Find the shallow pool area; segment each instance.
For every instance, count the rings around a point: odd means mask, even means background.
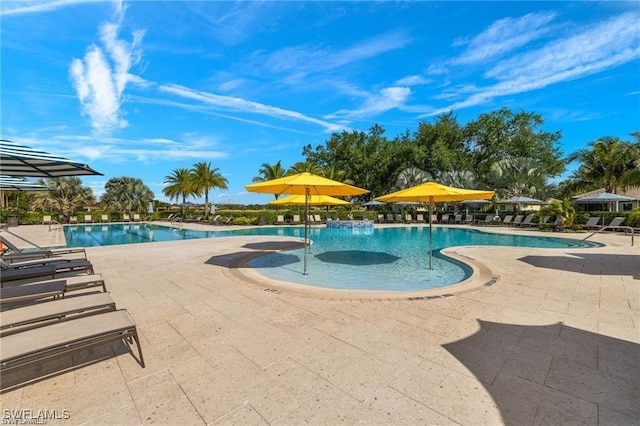
[[[429,228],[424,226],[372,227],[336,228],[312,227],[309,232],[312,243],[307,256],[307,275],[303,274],[304,249],[298,249],[272,253],[249,260],[249,265],[265,276],[277,280],[334,289],[410,292],[444,287],[461,282],[470,276],[472,271],[469,266],[441,254],[440,250],[448,247],[485,245],[548,248],[581,248],[601,246],[597,243],[565,238],[493,233],[465,227],[433,227],[433,269],[428,269]],[[271,235],[304,238],[304,228],[295,226],[261,227],[227,230],[214,230],[202,231],[143,223],[76,226],[65,226],[64,231],[68,247],[87,247],[169,241],[189,239],[258,235],[267,236]]]

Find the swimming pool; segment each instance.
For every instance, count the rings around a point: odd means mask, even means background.
[[[439,253],[442,248],[465,245],[489,245],[550,248],[580,248],[601,246],[597,243],[563,238],[497,234],[461,227],[433,227],[433,269],[427,269],[428,243],[428,228],[423,226],[327,229],[323,227],[311,227],[309,236],[313,241],[308,258],[308,275],[302,275],[303,249],[273,253],[250,260],[248,264],[267,277],[302,284],[335,289],[378,290],[409,292],[443,287],[457,283],[469,277],[472,271],[469,267]],[[257,235],[267,236],[272,235],[304,238],[303,227],[263,227],[225,230],[198,231],[144,223],[80,226],[65,226],[64,231],[68,247],[84,247],[204,238]]]

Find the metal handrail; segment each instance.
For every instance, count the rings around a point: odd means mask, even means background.
[[[57,228],[52,228],[56,225],[58,225],[57,229],[63,229],[62,224],[54,220],[51,220],[48,225],[50,226],[48,228],[49,232],[53,230],[51,229],[55,229]]]
[[[630,230],[631,240],[631,246],[634,246],[634,233],[635,229],[633,227],[629,226],[623,226],[619,225],[617,226],[606,226],[595,231],[591,234],[584,238],[583,241],[584,241],[596,234],[607,229],[607,228],[612,229],[624,229],[625,231],[625,235],[627,235],[627,231]]]

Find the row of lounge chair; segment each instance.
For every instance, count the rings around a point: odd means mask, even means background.
[[[92,215],[86,214],[88,215],[84,215],[82,222],[80,222],[78,216],[70,216],[69,221],[70,224],[87,223],[94,223]],[[122,221],[125,222],[139,222],[142,220],[140,214],[135,214],[131,215],[124,213]],[[50,225],[54,223],[50,215],[43,216],[42,225]],[[108,214],[102,214],[100,219],[100,223],[107,223],[111,222]]]
[[[136,325],[126,310],[118,308],[108,292],[102,275],[96,273],[84,249],[72,249],[25,251],[19,249],[1,234],[0,239],[5,250],[0,260],[0,358],[1,376],[0,387],[3,391],[40,379],[45,362],[123,340],[132,354],[131,346],[135,341],[140,365],[145,366]]]

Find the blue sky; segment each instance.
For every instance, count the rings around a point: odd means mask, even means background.
[[[637,2],[303,2],[160,1],[104,2],[73,0],[5,1],[1,3],[1,137],[87,163],[106,176],[82,178],[99,196],[108,178],[123,176],[140,177],[162,201],[163,181],[173,170],[207,160],[229,179],[229,191],[213,191],[209,198],[214,202],[264,203],[273,196],[247,193],[244,189],[262,164],[281,161],[285,168],[302,159],[302,146],[323,144],[335,130],[367,130],[376,123],[384,127],[389,138],[416,129],[419,122],[453,109],[462,123],[502,107],[541,113],[547,131],[563,131],[562,148],[567,154],[606,134],[630,140],[629,132],[640,130],[640,9]]]

